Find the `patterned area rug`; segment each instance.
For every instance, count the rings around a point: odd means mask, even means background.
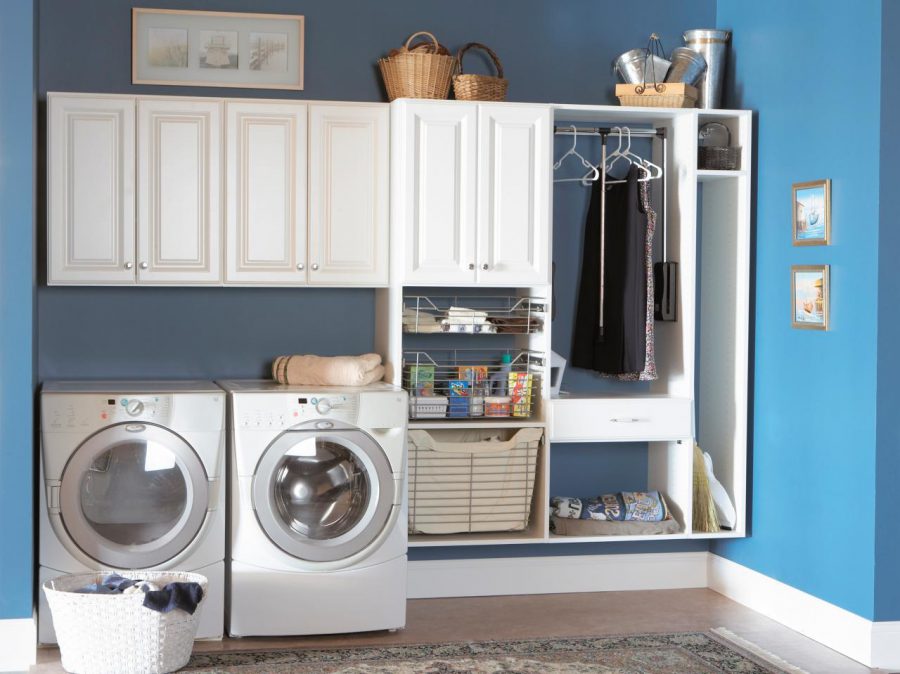
[[[299,649],[225,653],[196,653],[183,671],[199,674],[486,674],[502,673],[531,674],[779,674],[785,671],[713,633],[679,633],[591,638],[573,638],[363,647],[340,649]]]

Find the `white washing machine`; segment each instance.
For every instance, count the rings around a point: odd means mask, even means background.
[[[210,580],[199,623],[198,638],[222,638],[224,624],[226,486],[224,482],[225,456],[225,393],[211,382],[197,381],[165,382],[97,382],[45,382],[41,395],[41,478],[44,489],[39,498],[39,583],[59,575],[104,570],[176,570],[198,572]],[[39,643],[50,644],[57,642],[45,596],[39,591]]]
[[[354,388],[295,388],[264,381],[226,381],[217,383],[230,392],[231,410],[231,503],[228,632],[234,636],[327,634],[403,628],[406,612],[407,534],[405,488],[407,398],[404,390],[385,384]]]

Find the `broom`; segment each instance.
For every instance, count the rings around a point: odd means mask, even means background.
[[[706,468],[701,448],[695,443],[693,454],[693,514],[692,518],[693,532],[718,532],[720,528],[714,502],[710,491]]]

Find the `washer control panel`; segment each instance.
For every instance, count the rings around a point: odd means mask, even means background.
[[[330,393],[329,394],[309,395],[270,396],[263,394],[241,396],[235,400],[234,411],[236,427],[248,429],[286,429],[313,420],[335,420],[355,424],[358,415],[359,399],[357,394]]]
[[[56,431],[81,430],[106,426],[129,421],[147,421],[165,425],[170,421],[172,409],[172,396],[151,394],[118,394],[102,395],[87,394],[83,395],[62,395],[44,396],[42,400],[42,426],[45,430]]]

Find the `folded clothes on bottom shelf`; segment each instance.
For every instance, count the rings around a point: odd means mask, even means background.
[[[663,495],[656,491],[644,492],[621,492],[585,498],[567,497],[552,497],[550,502],[551,512],[551,530],[558,535],[588,536],[593,535],[640,535],[678,533],[681,526],[671,515]]]
[[[670,517],[664,497],[657,490],[647,492],[620,492],[612,494],[605,494],[595,497],[576,498],[572,497],[552,497],[550,503],[552,515],[563,518],[600,520],[605,521],[661,521]]]

